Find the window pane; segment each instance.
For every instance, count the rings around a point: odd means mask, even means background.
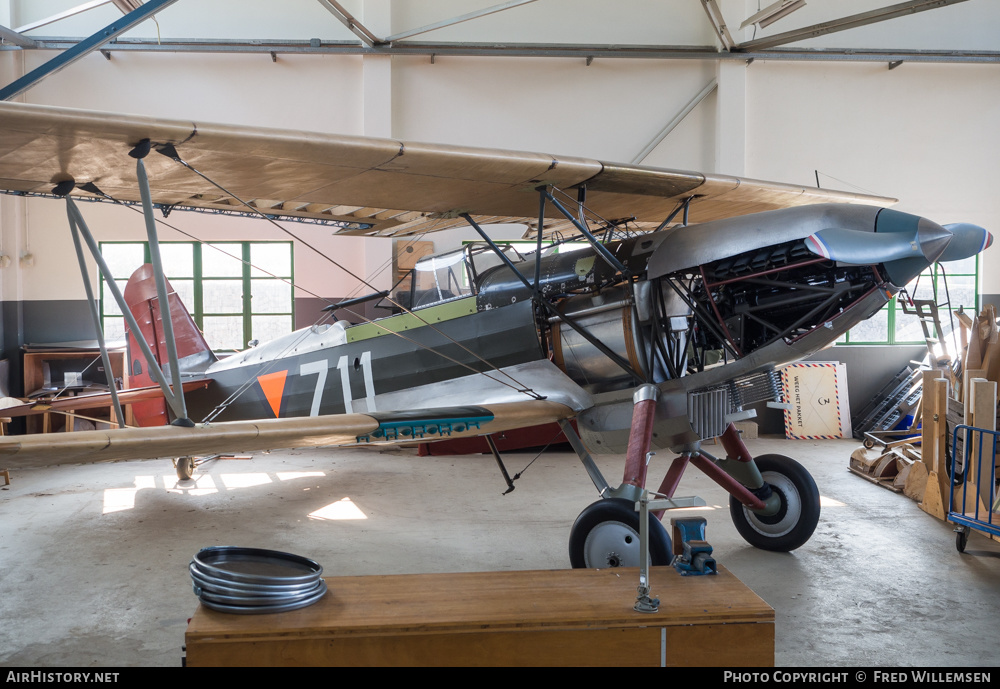
[[[976,271],[976,264],[977,256],[976,255],[957,261],[951,261],[946,263],[945,268],[945,272],[948,276],[962,274],[974,274]]]
[[[258,340],[262,343],[269,341],[293,331],[292,316],[252,316],[252,338]]]
[[[243,321],[241,316],[206,316],[203,320],[204,327],[203,329],[206,340],[214,350],[230,349],[236,350],[245,348],[243,340]]]
[[[942,342],[947,352],[954,358],[961,352],[961,343],[959,322],[957,318],[951,319],[949,310],[943,310],[940,315],[943,333]]]
[[[254,243],[250,245],[250,262],[254,266],[251,270],[251,277],[291,277],[292,271],[291,244],[282,242],[273,243]]]
[[[919,318],[915,315],[911,314],[904,314],[901,309],[897,307],[895,318],[895,342],[899,343],[910,342],[920,343],[925,342],[925,339]]]
[[[944,303],[946,299],[950,296],[951,304],[952,309],[956,309],[960,306],[964,306],[967,310],[975,311],[976,285],[976,280],[974,276],[960,276],[958,277],[948,277],[947,282],[947,292],[945,289],[944,280],[939,281],[939,303]]]
[[[243,308],[242,290],[243,286],[242,280],[204,280],[203,285],[203,313],[243,313]]]
[[[202,268],[204,277],[238,277],[242,275],[243,266],[241,258],[242,254],[241,244],[224,243],[222,244],[206,244],[202,251]]]
[[[125,332],[124,319],[120,317],[105,317],[103,321],[104,337],[107,345],[110,346],[114,341],[125,341]]]
[[[251,281],[252,294],[251,313],[288,313],[292,312],[291,293],[291,286],[287,283],[272,279],[259,279]]]
[[[175,279],[171,279],[170,284],[173,289],[181,300],[188,312],[192,314],[195,313],[194,304],[195,306],[194,289],[194,280]]]
[[[194,278],[193,244],[189,243],[165,243],[160,245],[160,253],[164,273],[169,279],[186,277]]]
[[[100,245],[101,253],[110,270],[113,277],[127,280],[135,270],[144,264],[144,243],[107,243]]]
[[[934,282],[927,272],[925,271],[919,278],[913,281],[906,286],[907,292],[912,299],[934,299]]]
[[[120,316],[122,312],[119,307],[107,285],[106,281],[102,281],[102,291],[101,296],[102,314]],[[128,280],[116,280],[115,283],[123,294]]]
[[[852,343],[859,343],[863,342],[870,343],[888,343],[888,309],[883,308],[868,320],[860,323],[850,330],[850,339]]]

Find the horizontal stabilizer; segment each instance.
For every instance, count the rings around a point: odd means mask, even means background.
[[[71,397],[63,397],[44,401],[22,402],[13,398],[0,398],[0,408],[3,416],[17,417],[56,412],[72,412],[83,410],[109,407],[112,403],[111,394],[102,392]],[[118,391],[119,402],[123,405],[163,399],[163,390],[156,385]],[[206,388],[212,383],[211,379],[200,378],[195,380],[184,381],[183,388],[185,393]],[[6,400],[12,402],[7,406],[2,406]]]

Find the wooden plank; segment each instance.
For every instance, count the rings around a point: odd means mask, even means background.
[[[928,472],[926,466],[923,462],[915,462],[910,468],[905,480],[903,491],[906,496],[918,502],[922,502],[928,479]]]
[[[633,611],[639,574],[637,568],[522,572],[462,573],[327,578],[330,591],[321,601],[303,610],[271,615],[228,615],[199,606],[189,625],[186,640],[188,666],[231,665],[653,665],[717,665],[744,666],[773,664],[774,611],[722,566],[716,576],[682,577],[670,567],[655,567],[650,574],[652,594],[662,601],[657,614]]]
[[[898,493],[903,491],[895,486],[895,476],[889,478],[881,479],[867,474],[853,467],[848,467],[851,472],[860,477],[870,482]]]
[[[965,471],[965,480],[967,487],[964,492],[966,504],[965,511],[975,511],[978,498],[980,514],[986,514],[986,505],[992,505],[992,479],[991,474],[995,459],[995,452],[992,435],[975,431],[970,439],[971,451],[966,453],[969,458],[969,464]],[[989,431],[996,431],[997,383],[981,378],[970,379],[970,392],[967,407],[968,419],[967,424],[974,428]],[[956,496],[960,495],[956,486]]]
[[[969,393],[970,381],[977,378],[985,378],[987,371],[981,368],[975,368],[973,369],[967,369],[963,371],[963,380],[961,400],[964,404],[965,413],[962,422],[968,426],[969,422],[968,412],[969,406]]]
[[[934,382],[940,378],[940,371],[936,369],[922,371],[922,407],[921,430],[921,447],[924,448],[922,461],[926,464],[928,471],[933,470],[934,452],[936,445],[936,434],[939,430],[935,425],[937,411],[933,391]],[[947,395],[944,403],[947,405]],[[943,414],[946,420],[946,410]]]
[[[946,440],[947,426],[946,420],[948,395],[948,383],[945,379],[929,378],[925,372],[923,392],[924,396],[924,412],[922,422],[922,459],[929,470],[929,474],[920,508],[942,520],[946,518],[950,483],[946,470],[947,454]]]

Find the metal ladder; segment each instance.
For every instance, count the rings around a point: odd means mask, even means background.
[[[956,338],[947,279],[943,266],[939,265],[940,275],[944,286],[945,302],[938,303],[937,285],[936,281],[932,283],[934,299],[911,299],[905,289],[900,292],[900,305],[904,314],[917,316],[925,338],[932,365],[937,368],[942,368],[953,363],[958,350],[957,341],[953,342],[955,354],[950,353],[947,346],[943,341],[943,330],[940,319],[940,312],[943,308],[952,320],[952,339]],[[913,290],[916,292],[920,278],[919,276]]]

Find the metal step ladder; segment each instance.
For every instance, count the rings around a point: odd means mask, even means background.
[[[945,302],[938,302],[938,293],[936,280],[932,285],[933,299],[912,299],[904,288],[898,298],[904,314],[917,316],[923,332],[932,366],[942,368],[953,364],[958,353],[958,345],[955,341],[953,354],[944,342],[944,331],[941,324],[940,314],[943,309],[952,320],[952,338],[956,337],[947,280],[943,266],[939,264],[938,268],[945,294]],[[919,286],[920,276],[914,288],[914,294]]]

